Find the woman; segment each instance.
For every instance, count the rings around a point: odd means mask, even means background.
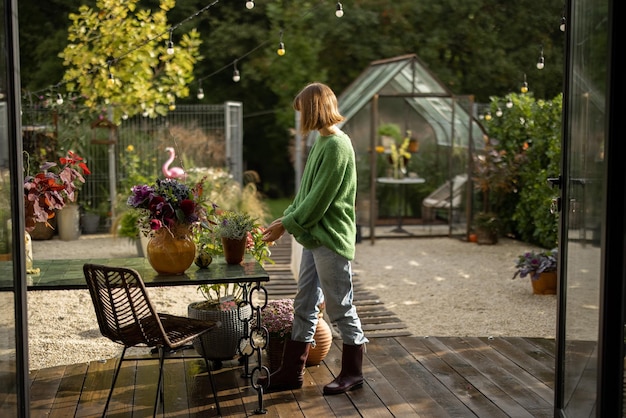
[[[264,232],[263,241],[276,241],[287,230],[303,247],[297,293],[294,300],[294,319],[290,341],[286,344],[281,367],[269,376],[269,384],[265,391],[296,389],[302,387],[305,364],[317,324],[320,304],[324,301],[327,317],[336,324],[343,342],[342,367],[341,373],[330,383],[324,387],[324,394],[329,395],[343,393],[363,384],[362,363],[364,345],[367,341],[353,302],[353,291],[351,261],[354,257],[356,236],[355,201],[357,184],[354,151],[349,137],[334,125],[344,120],[338,109],[336,96],[328,86],[320,83],[313,83],[306,86],[295,98],[293,104],[294,109],[300,112],[301,130],[303,136],[314,130],[319,131],[320,136],[311,148],[298,192],[290,206],[284,212],[283,217],[272,222]],[[266,387],[268,378],[261,378],[258,383]]]

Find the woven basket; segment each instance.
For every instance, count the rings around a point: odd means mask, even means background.
[[[193,342],[194,349],[202,356],[210,360],[229,360],[235,358],[238,353],[238,347],[240,339],[245,336],[244,324],[239,318],[250,318],[252,311],[251,305],[247,304],[242,307],[229,310],[215,310],[197,309],[196,306],[202,302],[195,302],[188,305],[188,316],[196,319],[217,321],[221,322],[221,327],[215,329],[206,333],[201,337],[207,353],[204,353],[199,339],[195,339]],[[239,316],[237,310],[241,310]]]

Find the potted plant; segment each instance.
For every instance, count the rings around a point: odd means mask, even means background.
[[[244,320],[252,318],[252,310],[251,305],[243,300],[243,287],[237,284],[216,283],[210,285],[206,284],[198,286],[198,291],[203,295],[204,300],[188,304],[188,316],[192,318],[220,322],[221,326],[215,330],[202,336],[202,346],[199,339],[193,342],[194,347],[200,355],[213,362],[216,368],[220,368],[223,360],[230,360],[240,354],[240,342],[246,335],[246,324]],[[205,351],[201,350],[204,345]]]
[[[558,249],[555,248],[551,250],[529,251],[519,255],[515,265],[516,270],[512,278],[530,276],[532,287],[533,285],[533,293],[538,294],[556,294],[557,270]]]
[[[229,264],[238,264],[242,262],[247,244],[248,234],[257,226],[256,221],[247,212],[235,211],[225,211],[218,214],[216,222],[216,234],[220,237],[225,260]]]
[[[499,227],[499,221],[497,215],[492,212],[480,212],[475,215],[473,221],[474,231],[476,235],[476,242],[479,244],[483,244],[492,245],[498,243]]]
[[[196,248],[192,238],[192,226],[200,222],[206,221],[207,215],[202,180],[191,187],[175,179],[157,179],[153,185],[137,185],[133,187],[127,201],[128,206],[138,211],[140,215],[138,221],[139,229],[146,235],[149,230],[152,234],[147,246],[147,257],[152,267],[160,274],[182,274],[193,262],[195,258]]]
[[[262,311],[263,325],[267,330],[269,335],[269,344],[265,347],[268,358],[268,364],[271,373],[275,371],[281,366],[283,352],[286,341],[291,338],[291,334],[294,317],[293,299],[285,298],[268,302]],[[329,352],[332,341],[332,333],[329,326],[324,319],[321,311],[314,336],[314,342],[311,347],[307,360],[306,365],[311,366],[318,365],[325,357]],[[323,311],[323,304],[319,309]]]

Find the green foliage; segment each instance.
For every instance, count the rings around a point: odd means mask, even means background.
[[[247,213],[243,212],[225,211],[218,215],[216,222],[217,222],[216,229],[219,236],[223,238],[238,239],[244,238],[256,225],[256,221]]]
[[[550,212],[551,201],[560,193],[552,189],[547,179],[551,177],[557,177],[560,171],[560,154],[561,116],[562,96],[558,95],[552,100],[535,100],[532,94],[520,95],[512,94],[506,97],[492,97],[491,111],[494,115],[498,107],[502,107],[503,113],[502,117],[496,117],[485,123],[489,136],[494,142],[494,147],[509,169],[499,176],[501,182],[503,178],[509,187],[492,194],[489,203],[503,223],[503,227],[506,232],[526,242],[537,244],[545,248],[552,248],[557,244],[558,217]],[[514,103],[511,108],[503,107],[508,98]]]
[[[60,55],[67,69],[64,75],[67,91],[79,92],[88,108],[96,110],[112,106],[112,120],[118,124],[124,115],[130,116],[144,112],[153,117],[166,114],[170,105],[179,97],[189,96],[188,84],[193,80],[193,66],[201,57],[199,53],[199,33],[194,29],[181,35],[176,31],[177,39],[173,38],[175,32],[168,31],[167,12],[175,6],[175,0],[161,0],[159,10],[153,11],[137,8],[138,0],[132,0],[121,3],[114,0],[97,0],[95,9],[82,5],[76,13],[70,13],[71,24],[68,30],[68,44]],[[175,47],[175,53],[170,55],[166,52],[171,34]]]

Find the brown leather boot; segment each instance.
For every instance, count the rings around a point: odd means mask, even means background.
[[[305,365],[310,348],[311,343],[288,340],[284,349],[282,364],[276,371],[269,376],[269,386],[265,387],[267,382],[267,378],[261,376],[257,381],[258,385],[264,386],[264,392],[268,393],[271,392],[301,388],[303,384],[303,377]]]
[[[342,368],[340,374],[330,383],[324,387],[323,391],[324,395],[333,395],[343,393],[360,386],[363,385],[362,364],[364,348],[364,344],[358,345],[351,345],[343,344],[342,361]]]

